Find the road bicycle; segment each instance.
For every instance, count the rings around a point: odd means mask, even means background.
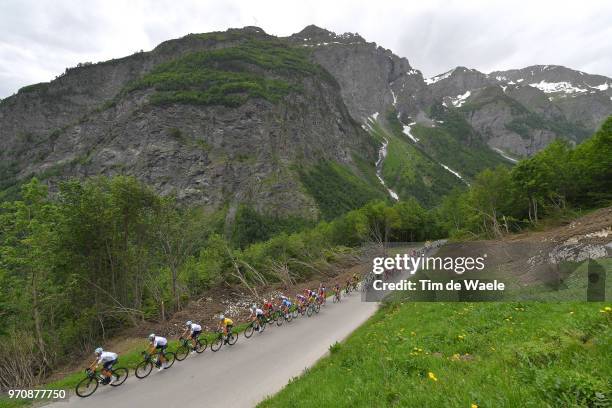
[[[122,385],[126,380],[128,376],[128,370],[125,368],[115,368],[111,370],[110,382],[107,382],[108,378],[97,372],[88,368],[86,371],[86,377],[77,384],[75,389],[77,396],[84,398],[90,396],[97,390],[99,384],[106,385],[110,385],[114,387]]]
[[[266,321],[265,317],[261,317],[263,318],[258,318],[252,321],[247,327],[244,332],[244,336],[247,338],[251,337],[256,330],[257,332],[262,333],[265,329],[266,325]]]
[[[143,361],[138,364],[135,370],[135,374],[137,378],[141,379],[147,377],[151,372],[154,366],[160,368],[162,363],[159,361],[159,357],[155,358],[159,353],[155,354],[150,354],[144,351],[142,354],[144,358]],[[174,363],[176,359],[175,353],[166,351],[163,354],[166,364],[165,369],[170,368]]]
[[[219,350],[223,344],[227,344],[231,346],[237,342],[238,338],[238,334],[233,332],[233,330],[230,330],[226,337],[222,331],[218,331],[218,335],[211,343],[211,349],[214,353]]]
[[[308,304],[306,311],[307,316],[310,317],[314,314],[312,313],[319,313],[320,309],[320,305],[319,303],[315,301],[314,303],[312,302]]]
[[[181,338],[179,340],[180,344],[175,353],[177,361],[183,361],[189,354],[192,350],[199,354],[205,351],[208,344],[206,339],[198,337],[194,348],[193,342],[189,339]]]
[[[341,300],[341,290],[336,290],[338,291],[334,291],[334,294],[332,300],[333,303],[339,303]]]

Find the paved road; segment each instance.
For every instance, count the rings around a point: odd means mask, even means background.
[[[330,345],[345,338],[375,312],[378,303],[362,302],[360,293],[353,293],[337,304],[328,303],[319,314],[309,318],[300,318],[281,327],[269,327],[261,334],[255,333],[251,339],[247,339],[241,334],[237,343],[233,347],[224,346],[215,354],[208,349],[201,355],[191,355],[184,361],[175,363],[170,369],[158,373],[155,369],[149,377],[139,380],[132,374],[122,386],[117,388],[102,386],[90,397],[84,399],[75,396],[66,401],[53,403],[47,406],[55,408],[71,407],[104,408],[178,406],[185,408],[209,406],[252,407],[269,395],[276,393],[293,377],[298,376],[307,367],[312,365],[327,352]]]

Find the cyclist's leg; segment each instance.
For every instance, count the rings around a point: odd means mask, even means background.
[[[116,361],[117,360],[111,360],[113,361],[108,361],[104,363],[101,371],[104,376],[108,378],[109,377],[111,376],[111,372],[113,365]]]
[[[200,331],[196,331],[192,333],[191,338],[193,346],[193,348],[196,348],[197,346],[197,341],[198,337],[201,332]]]
[[[163,346],[158,346],[157,348],[159,349],[158,354],[158,358],[161,363],[164,364],[166,360],[165,355],[166,348],[167,346],[165,345]]]

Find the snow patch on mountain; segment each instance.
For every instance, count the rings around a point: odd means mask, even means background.
[[[572,84],[568,82],[547,82],[543,80],[541,82],[528,84],[529,86],[534,87],[539,89],[545,93],[553,93],[562,92],[568,94],[580,93],[587,92],[587,89],[577,87]]]
[[[434,84],[435,83],[439,81],[447,78],[450,77],[455,70],[456,69],[454,69],[445,73],[429,78],[425,79],[425,83],[428,85]]]
[[[388,139],[383,138],[383,142],[381,147],[379,151],[378,159],[375,165],[376,167],[376,175],[381,184],[386,188],[391,198],[399,202],[399,197],[397,193],[391,189],[386,186],[385,182],[382,177],[382,164],[387,154]]]
[[[410,124],[406,125],[402,124],[403,126],[403,133],[416,143],[419,142],[419,139],[412,134],[411,131],[411,127],[417,123],[415,122],[411,122]]]
[[[439,163],[442,167],[454,175],[462,181],[468,185],[470,184],[457,172],[453,170],[447,166],[441,163]]]
[[[597,89],[601,91],[604,91],[609,89],[612,88],[612,86],[611,84],[606,82],[607,83],[600,84],[602,85],[592,86],[588,85],[589,87],[593,89]]]
[[[502,157],[514,163],[516,163],[519,161],[509,156],[503,151],[502,150],[497,148],[493,148],[493,150],[500,154]]]
[[[457,97],[453,98],[451,98],[451,103],[456,107],[461,107],[469,97],[471,94],[471,92],[470,91],[466,91],[465,93],[461,95],[457,95]]]

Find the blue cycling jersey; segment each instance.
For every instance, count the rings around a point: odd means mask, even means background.
[[[289,300],[285,299],[283,301],[283,305],[288,306],[286,307],[291,307],[292,303]]]

